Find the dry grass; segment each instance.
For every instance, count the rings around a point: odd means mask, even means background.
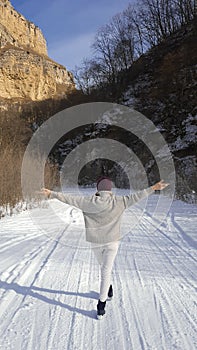
[[[32,133],[26,121],[14,115],[7,117],[1,115],[0,122],[0,206],[4,207],[4,213],[9,208],[10,214],[16,204],[24,200],[22,192],[21,183],[21,168],[25,150],[27,142],[30,137]],[[58,171],[57,167],[49,161],[47,161],[45,167],[45,186],[51,188],[56,184]],[[32,161],[36,160],[29,160]],[[0,215],[1,218],[1,212]]]

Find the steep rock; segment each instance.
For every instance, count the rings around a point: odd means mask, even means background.
[[[69,72],[62,66],[45,57],[23,49],[10,46],[8,46],[0,51],[0,96],[3,98],[18,98],[36,100],[41,100],[57,96],[64,96],[67,92],[71,92],[75,88],[73,80],[72,74]]]
[[[75,86],[72,74],[66,70],[66,68],[50,59],[47,55],[47,51],[46,42],[41,30],[32,23],[28,21],[14,9],[8,0],[0,0],[0,98],[7,99],[21,99],[37,101],[55,97],[60,99],[75,90]]]
[[[47,50],[46,41],[40,29],[31,22],[26,20],[23,16],[14,9],[9,0],[0,0],[0,24],[1,22],[0,31],[0,48],[3,48],[8,42],[14,46],[24,48],[28,48],[33,50],[39,54],[47,55]]]

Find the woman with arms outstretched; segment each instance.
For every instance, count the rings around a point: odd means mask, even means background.
[[[162,180],[148,188],[129,195],[119,196],[113,194],[112,189],[112,181],[106,177],[101,177],[97,183],[97,192],[91,196],[75,196],[59,192],[55,192],[45,188],[44,188],[39,192],[48,198],[55,198],[63,202],[82,210],[86,229],[86,240],[91,242],[92,249],[97,259],[101,269],[101,274],[100,293],[97,308],[97,318],[101,319],[105,313],[105,307],[107,298],[112,298],[113,294],[113,289],[111,284],[111,274],[114,261],[118,250],[121,237],[120,232],[120,225],[121,217],[125,209],[136,203],[151,194],[156,190],[162,190],[169,185]]]

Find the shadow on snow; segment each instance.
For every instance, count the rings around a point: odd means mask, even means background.
[[[22,286],[16,283],[8,283],[4,281],[0,281],[0,288],[3,289],[8,290],[12,290],[19,294],[26,296],[30,296],[52,305],[59,306],[68,310],[72,312],[76,312],[89,317],[93,319],[95,319],[95,310],[90,311],[78,308],[75,305],[74,307],[56,300],[50,298],[35,291],[45,292],[50,293],[67,295],[92,299],[98,299],[98,293],[92,291],[88,293],[70,292],[55,290],[43,288],[33,286],[27,287],[29,286]]]

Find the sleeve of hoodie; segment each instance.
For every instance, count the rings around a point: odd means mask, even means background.
[[[83,196],[73,196],[68,194],[64,194],[60,192],[51,191],[49,198],[52,199],[57,199],[67,204],[75,207],[79,209],[83,210],[84,204],[85,201]]]
[[[130,195],[127,195],[123,196],[123,199],[125,208],[127,208],[132,205],[143,199],[147,197],[151,194],[155,192],[154,191],[151,186],[149,188],[139,191],[136,192]]]

